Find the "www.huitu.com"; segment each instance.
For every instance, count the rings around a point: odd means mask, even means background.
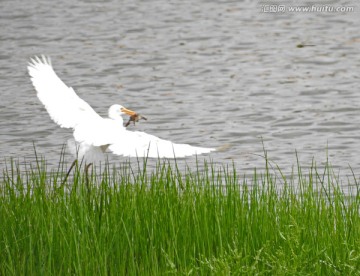
[[[302,13],[316,13],[314,12],[323,13],[327,13],[325,12],[332,13],[339,12],[343,13],[350,12],[354,12],[354,6],[335,6],[325,5],[317,6],[319,5],[303,6],[296,6],[276,5],[262,5],[261,7],[261,11],[265,13],[283,13],[287,12],[298,13],[304,12]]]

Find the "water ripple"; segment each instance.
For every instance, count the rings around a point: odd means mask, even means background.
[[[50,162],[56,164],[62,146],[71,135],[68,131],[57,128],[37,99],[26,72],[28,57],[39,54],[50,54],[56,70],[63,80],[102,115],[106,115],[108,106],[117,102],[136,110],[150,118],[131,129],[149,132],[162,138],[204,146],[221,147],[226,149],[210,156],[220,163],[228,163],[232,159],[241,171],[264,166],[263,144],[269,152],[269,156],[287,171],[296,161],[294,154],[296,149],[301,160],[310,161],[314,158],[324,162],[328,148],[334,166],[348,171],[349,163],[357,173],[360,168],[360,161],[357,144],[360,133],[360,115],[358,104],[360,100],[358,71],[360,64],[358,29],[360,18],[351,14],[334,13],[328,14],[261,14],[259,3],[248,1],[147,2],[101,1],[84,0],[75,2],[69,0],[58,2],[30,1],[26,5],[18,1],[2,1],[0,59],[1,100],[0,104],[1,154],[6,157],[33,156],[33,140],[40,154],[46,155]],[[315,46],[299,48],[299,44],[310,44]]]

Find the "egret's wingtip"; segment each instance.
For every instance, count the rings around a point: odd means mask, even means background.
[[[52,66],[50,57],[42,54],[39,58],[39,56],[35,56],[31,58],[30,59],[29,66],[34,67],[37,65],[42,64]]]
[[[42,54],[41,56],[44,64],[50,65],[51,67],[51,62],[50,57]]]

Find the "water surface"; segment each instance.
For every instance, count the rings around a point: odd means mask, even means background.
[[[302,164],[309,166],[314,158],[320,167],[328,157],[333,166],[345,175],[349,174],[349,164],[358,175],[360,168],[359,138],[360,134],[360,101],[359,78],[360,60],[359,9],[357,1],[321,1],[334,6],[353,6],[356,11],[345,13],[265,13],[260,11],[267,2],[249,1],[68,1],[2,1],[0,13],[0,81],[1,85],[0,118],[0,152],[2,157],[30,158],[34,155],[33,142],[40,155],[44,155],[50,164],[56,164],[63,144],[71,137],[71,132],[60,128],[52,122],[36,96],[26,71],[26,64],[30,56],[42,54],[50,55],[57,74],[98,112],[105,116],[110,105],[116,102],[146,115],[149,120],[138,124],[131,129],[144,131],[172,141],[200,146],[222,147],[226,150],[210,154],[214,162],[225,164],[233,162],[240,172],[249,173],[255,167],[264,167],[263,145],[268,152],[269,158],[287,172],[296,164],[295,150]],[[125,160],[120,157],[109,156],[111,160]],[[188,162],[194,162],[195,158],[188,158]],[[298,3],[291,1],[285,5]]]

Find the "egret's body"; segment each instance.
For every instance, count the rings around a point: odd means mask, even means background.
[[[112,105],[109,109],[109,118],[103,118],[94,111],[91,106],[79,97],[71,87],[66,86],[56,74],[52,67],[50,60],[43,56],[41,59],[37,57],[29,62],[28,70],[33,84],[37,92],[37,96],[44,105],[50,116],[57,124],[64,128],[72,128],[75,142],[71,147],[73,152],[77,152],[79,158],[85,158],[86,161],[91,162],[98,159],[107,149],[117,155],[132,157],[145,157],[166,158],[183,157],[198,154],[209,153],[215,149],[210,148],[194,147],[187,144],[177,144],[170,141],[164,140],[152,135],[137,131],[128,131],[123,125],[123,120],[122,115],[133,115],[137,113],[127,109],[120,105]]]

